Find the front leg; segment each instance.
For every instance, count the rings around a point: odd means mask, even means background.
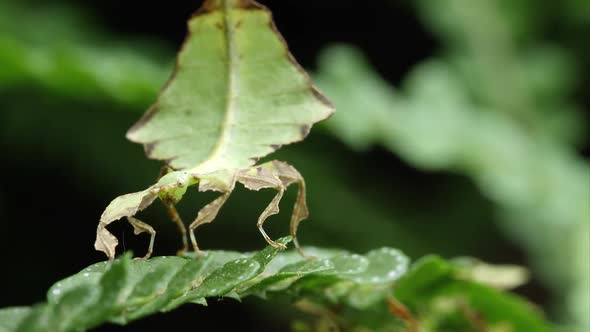
[[[204,224],[210,223],[214,220],[218,213],[221,208],[229,197],[231,192],[225,192],[220,196],[210,203],[205,206],[199,211],[196,219],[191,223],[189,227],[190,237],[193,248],[195,252],[198,256],[202,256],[202,253],[197,244],[195,237],[195,230],[200,226]]]
[[[178,229],[181,234],[182,238],[183,247],[177,251],[177,255],[181,255],[185,253],[188,249],[188,245],[187,232],[186,228],[175,206],[174,200],[170,196],[165,195],[161,200],[167,209],[167,213],[171,221],[176,224]],[[167,174],[173,171],[173,169],[167,166],[163,166],[160,171],[160,176],[159,174],[158,180]]]
[[[187,232],[186,228],[175,206],[173,201],[167,197],[163,197],[162,201],[165,206],[167,210],[168,217],[176,224],[181,234],[182,238],[183,247],[177,251],[177,255],[181,255],[185,253],[188,249],[188,245]]]
[[[154,242],[156,233],[154,229],[149,225],[133,217],[127,217],[127,221],[133,226],[135,235],[138,235],[142,233],[146,232],[150,234],[150,240],[147,253],[144,257],[139,259],[145,260],[149,259],[153,251]]]

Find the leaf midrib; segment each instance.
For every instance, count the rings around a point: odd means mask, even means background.
[[[230,15],[232,7],[229,0],[222,0],[223,6],[223,18],[224,34],[228,60],[227,87],[225,109],[225,113],[223,121],[220,128],[220,138],[208,157],[193,170],[204,172],[215,166],[215,161],[220,158],[226,150],[231,137],[231,132],[230,128],[233,126],[235,119],[235,113],[237,108],[235,105],[239,89],[239,86],[237,77],[238,57],[236,49],[233,26],[231,23]]]

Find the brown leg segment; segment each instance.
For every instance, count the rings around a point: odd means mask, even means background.
[[[197,218],[191,223],[189,227],[191,243],[195,252],[198,256],[203,255],[199,248],[196,241],[194,231],[200,226],[204,224],[210,223],[214,220],[218,213],[220,209],[224,204],[227,200],[230,195],[230,192],[226,192],[216,199],[202,208],[198,213]]]
[[[172,222],[176,224],[180,232],[182,237],[183,247],[177,251],[177,255],[181,255],[185,253],[188,249],[188,245],[187,232],[186,228],[180,216],[177,211],[173,202],[169,198],[165,198],[161,200],[166,207],[168,215]]]
[[[289,185],[295,183],[299,183],[299,188],[290,223],[290,232],[293,238],[296,248],[301,255],[305,256],[297,240],[296,235],[299,223],[308,217],[308,211],[306,203],[305,188],[305,183],[299,172],[289,165],[283,162],[277,161],[273,161],[245,170],[238,175],[237,181],[243,184],[248,189],[256,191],[265,188],[272,188],[278,191],[276,195],[260,216],[257,225],[261,233],[267,242],[274,247],[280,249],[285,249],[285,246],[277,243],[270,238],[263,229],[263,222],[270,216],[279,213],[279,204],[284,192]]]
[[[284,193],[285,188],[281,186],[282,187],[276,188],[278,191],[273,199],[265,209],[258,219],[257,226],[260,232],[263,236],[267,243],[276,248],[280,250],[285,250],[286,246],[282,244],[276,242],[269,237],[263,228],[263,225],[265,221],[269,216],[274,215],[279,213],[279,203]]]
[[[154,242],[156,233],[154,229],[149,225],[133,217],[127,217],[127,221],[133,226],[135,235],[138,235],[142,233],[146,232],[150,234],[150,241],[146,255],[141,259],[145,260],[149,259],[153,251]]]
[[[301,256],[307,257],[301,248],[299,243],[297,239],[297,232],[300,222],[308,218],[309,217],[309,213],[306,201],[306,188],[304,179],[301,177],[297,180],[298,184],[298,191],[294,205],[292,214],[290,222],[290,233],[293,238],[293,242],[297,251],[298,251]]]
[[[186,228],[182,220],[175,207],[174,201],[170,198],[165,198],[161,199],[167,210],[168,215],[171,221],[175,223],[180,232],[182,237],[183,247],[177,251],[177,255],[181,255],[185,253],[188,249],[188,245],[187,232]],[[173,169],[167,166],[163,166],[160,171],[159,175],[158,180],[167,174],[173,171]]]
[[[290,224],[290,232],[296,249],[302,256],[307,257],[303,252],[297,239],[297,232],[300,222],[308,218],[309,217],[309,213],[306,201],[306,187],[304,179],[296,169],[287,163],[279,161],[273,161],[269,163],[278,176],[283,184],[285,188],[294,183],[298,183],[298,190],[291,217]]]

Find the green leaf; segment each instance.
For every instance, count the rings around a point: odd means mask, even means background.
[[[415,309],[423,320],[436,320],[431,317],[444,313],[445,319],[438,318],[442,324],[455,310],[463,312],[467,310],[481,317],[482,323],[489,327],[498,326],[507,326],[509,331],[554,331],[553,327],[548,324],[540,314],[540,311],[529,303],[514,295],[463,278],[460,268],[449,263],[436,256],[429,256],[415,263],[412,269],[396,283],[394,293],[397,300]]]
[[[588,179],[589,165],[573,148],[541,128],[551,126],[545,113],[538,112],[539,130],[531,130],[511,117],[501,104],[480,102],[470,94],[473,89],[482,89],[481,79],[466,80],[475,64],[460,58],[427,60],[412,70],[399,89],[395,89],[377,75],[361,52],[353,48],[340,46],[328,49],[320,59],[320,70],[315,80],[335,103],[339,111],[325,126],[353,148],[364,149],[376,144],[381,145],[416,167],[426,170],[458,172],[471,178],[485,196],[496,204],[502,228],[530,253],[537,274],[558,294],[566,294],[567,303],[562,303],[584,331],[590,327],[590,299],[587,295],[590,291],[590,244],[588,240],[590,224]],[[552,113],[566,115],[570,101],[557,97],[548,104],[542,100],[534,100],[533,108],[549,107]],[[520,67],[528,66],[527,73],[540,72],[529,66],[535,63],[529,54],[519,59]],[[546,74],[543,80],[556,84],[559,78]],[[506,70],[485,69],[495,76]],[[503,87],[507,77],[500,75],[499,87]],[[568,126],[562,129],[570,133],[576,130]],[[503,99],[508,97],[503,93],[497,99]],[[564,255],[574,260],[563,260]],[[511,88],[511,95],[518,92]],[[530,83],[537,79],[527,78]]]
[[[252,295],[268,298],[281,295],[290,297],[301,310],[320,315],[325,324],[337,317],[333,323],[343,328],[357,327],[377,331],[397,330],[406,322],[390,312],[386,304],[392,292],[400,303],[416,310],[417,318],[422,322],[447,322],[455,314],[441,311],[438,307],[441,299],[466,301],[469,310],[480,313],[488,323],[504,324],[514,331],[551,331],[552,329],[529,304],[517,297],[462,278],[461,269],[437,257],[426,257],[415,264],[411,270],[407,272],[408,258],[395,249],[383,248],[371,251],[364,255],[352,254],[344,251],[313,248],[306,249],[307,254],[313,254],[315,258],[304,258],[295,252],[281,252],[272,245],[256,253],[243,253],[220,251],[207,251],[203,257],[186,256],[180,257],[158,257],[148,260],[132,260],[128,254],[114,261],[97,263],[57,283],[48,291],[47,302],[30,307],[0,309],[0,332],[21,331],[83,331],[107,322],[124,324],[158,312],[166,312],[188,303],[207,305],[206,298],[222,296],[237,299]],[[286,237],[276,241],[285,246],[292,238]]]
[[[187,303],[205,304],[205,298],[224,296],[236,298],[252,294],[251,289],[273,277],[268,273],[285,274],[297,277],[284,285],[285,289],[272,289],[269,282],[263,291],[285,293],[290,286],[297,287],[300,293],[304,287],[307,292],[323,293],[324,289],[309,283],[297,285],[296,280],[306,278],[328,278],[331,284],[339,282],[351,291],[360,285],[371,286],[373,282],[365,277],[373,270],[377,271],[376,276],[393,271],[405,271],[407,258],[393,249],[382,249],[363,256],[325,250],[313,250],[314,254],[322,257],[315,259],[306,259],[293,252],[284,253],[275,263],[274,267],[269,266],[280,249],[270,246],[254,254],[217,251],[208,251],[204,257],[157,257],[150,260],[131,260],[128,254],[114,261],[97,263],[57,283],[48,291],[47,302],[31,308],[11,308],[0,310],[0,326],[6,331],[64,331],[89,329],[107,321],[123,324],[160,311],[168,311]],[[328,266],[332,272],[310,267],[318,264]],[[290,240],[290,236],[277,241],[285,246]],[[379,280],[391,286],[395,279]],[[388,263],[377,258],[390,257]],[[346,302],[344,294],[341,299]],[[342,275],[335,274],[343,271]]]
[[[24,319],[30,315],[32,310],[30,307],[14,307],[12,308],[7,308],[0,310],[0,332],[4,332],[13,331],[24,321]]]
[[[331,104],[313,86],[307,75],[288,52],[286,44],[276,30],[269,11],[254,1],[244,0],[208,0],[189,22],[189,36],[179,54],[175,72],[155,103],[142,119],[128,133],[128,139],[144,144],[149,158],[164,160],[174,169],[195,168],[201,174],[227,169],[241,169],[253,165],[257,159],[273,152],[280,146],[302,140],[310,130],[311,125],[328,117],[333,111]]]
[[[56,95],[67,96],[73,100],[92,100],[100,104],[102,100],[110,100],[118,104],[126,105],[126,110],[141,110],[154,98],[172,68],[172,62],[161,56],[165,47],[156,40],[150,40],[148,44],[137,40],[124,40],[109,37],[93,18],[62,3],[42,4],[33,11],[26,2],[4,1],[0,5],[0,65],[3,69],[0,75],[0,88],[9,90],[26,85]]]

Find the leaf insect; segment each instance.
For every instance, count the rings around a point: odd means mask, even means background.
[[[178,56],[175,71],[160,93],[157,100],[146,113],[127,133],[127,139],[143,144],[148,158],[166,161],[167,165],[156,184],[142,191],[119,196],[112,201],[103,213],[98,224],[95,248],[106,253],[109,258],[114,258],[118,240],[107,229],[107,225],[124,217],[133,226],[135,234],[150,233],[150,244],[145,259],[149,258],[152,253],[156,232],[150,225],[134,217],[136,213],[146,208],[159,198],[166,206],[170,219],[177,225],[183,240],[182,253],[188,250],[189,238],[195,253],[201,254],[194,231],[202,225],[212,222],[238,182],[254,192],[266,188],[275,189],[277,193],[258,218],[257,227],[266,241],[275,248],[284,250],[285,246],[274,241],[265,232],[263,226],[266,219],[279,212],[279,203],[286,189],[293,183],[299,187],[290,223],[290,232],[297,250],[302,253],[296,237],[298,226],[309,214],[306,202],[305,181],[299,172],[285,161],[271,161],[255,166],[259,159],[275,151],[283,145],[301,141],[307,136],[313,124],[329,117],[334,111],[333,105],[312,85],[310,78],[290,54],[284,40],[276,29],[270,11],[253,0],[207,0],[188,22],[189,34]],[[190,186],[198,186],[198,191],[214,191],[221,194],[201,209],[187,230],[175,207]]]

